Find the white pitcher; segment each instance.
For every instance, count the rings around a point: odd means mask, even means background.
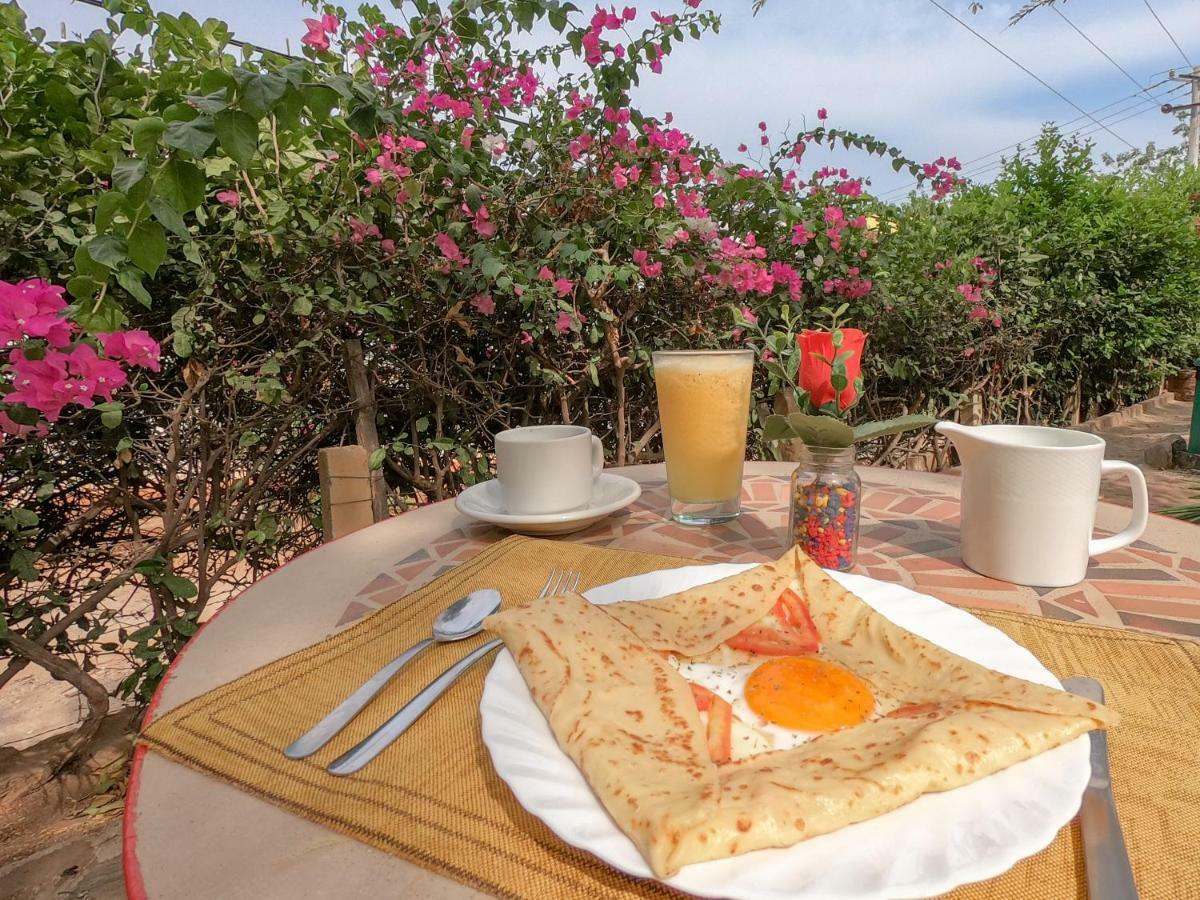
[[[1105,440],[1092,434],[1059,428],[1007,425],[966,426],[942,421],[934,427],[951,439],[963,466],[961,533],[963,563],[980,574],[1024,585],[1052,587],[1070,586],[1083,580],[1090,557],[1122,548],[1138,539],[1148,524],[1148,498],[1144,474],[1131,462],[1104,460]],[[1132,519],[1127,528],[1110,538],[1092,539],[1092,534],[1102,473],[1123,472],[1129,479],[1133,495]]]

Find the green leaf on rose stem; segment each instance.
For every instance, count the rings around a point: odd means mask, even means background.
[[[216,132],[212,116],[201,115],[188,121],[174,121],[169,123],[164,130],[162,140],[167,145],[187,152],[198,158],[203,156],[216,139]]]
[[[809,446],[830,447],[847,447],[853,443],[853,429],[844,422],[829,415],[813,415],[801,413],[793,413],[787,417],[789,424],[796,436]]]
[[[115,268],[127,260],[127,247],[124,241],[114,235],[101,235],[94,238],[86,245],[88,254],[92,260],[109,268]]]
[[[258,149],[259,130],[257,121],[246,113],[238,110],[226,110],[217,114],[215,121],[216,135],[222,149],[243,169],[248,169]]]
[[[148,116],[137,121],[134,125],[132,131],[132,143],[135,151],[140,157],[147,158],[153,156],[157,149],[159,141],[166,127],[166,123],[160,118],[156,116]]]
[[[159,175],[156,186],[158,193],[179,213],[186,213],[201,205],[204,201],[206,185],[205,176],[194,164],[174,157],[169,161]]]
[[[376,470],[381,469],[386,459],[387,453],[386,448],[378,448],[370,454],[368,461],[369,470]]]
[[[921,428],[934,424],[939,420],[935,417],[922,414],[912,414],[876,422],[861,423],[853,428],[853,440],[857,442],[890,435]]]
[[[152,278],[166,257],[167,249],[166,236],[162,226],[154,222],[142,221],[129,236],[128,251],[129,259]]]
[[[117,161],[112,167],[112,183],[114,187],[127,194],[146,174],[147,166],[144,160],[130,158]]]

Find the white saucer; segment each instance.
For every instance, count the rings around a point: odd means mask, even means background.
[[[595,482],[591,499],[586,507],[566,512],[540,515],[519,515],[506,512],[501,501],[499,481],[493,479],[472,486],[456,497],[455,504],[459,512],[471,518],[498,526],[514,532],[531,535],[561,535],[583,530],[615,511],[623,508],[637,500],[641,493],[640,485],[627,477],[601,472]]]

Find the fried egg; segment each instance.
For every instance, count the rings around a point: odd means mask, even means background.
[[[735,760],[760,752],[795,748],[826,732],[861,723],[875,713],[875,701],[866,683],[842,667],[816,657],[783,657],[751,663],[726,665],[682,660],[670,655],[669,661],[686,681],[704,686],[730,703],[736,718],[767,740],[768,747],[735,727],[733,735]]]

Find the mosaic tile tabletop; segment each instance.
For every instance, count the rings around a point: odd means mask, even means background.
[[[865,491],[858,563],[853,571],[884,581],[894,581],[958,606],[1036,613],[1060,619],[1139,629],[1200,640],[1200,528],[1154,518],[1143,539],[1127,548],[1093,559],[1084,583],[1066,588],[1031,588],[984,577],[965,568],[959,555],[957,478],[861,468]],[[788,507],[787,464],[751,464],[743,488],[743,513],[735,522],[704,528],[682,526],[665,518],[668,501],[660,466],[622,470],[643,483],[640,500],[588,529],[560,539],[717,562],[761,561],[779,556],[785,548]],[[504,530],[456,517],[453,528],[430,532],[423,547],[398,559],[393,567],[366,578],[356,597],[343,610],[336,624],[343,625],[396,600],[507,535]],[[431,524],[451,522],[447,515],[428,515]],[[445,504],[407,514],[420,517]]]

